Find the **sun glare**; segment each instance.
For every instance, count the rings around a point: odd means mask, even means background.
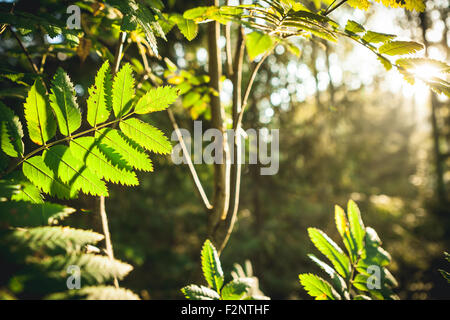
[[[412,70],[412,72],[416,77],[425,81],[430,80],[436,77],[441,77],[443,76],[441,70],[435,66],[431,65],[424,64],[416,67]]]
[[[437,78],[445,79],[445,76],[439,68],[435,66],[427,64],[423,64],[414,68],[410,70],[416,80],[414,85],[407,84],[403,86],[403,94],[406,96],[415,96],[416,101],[420,104],[424,104],[429,97],[430,89],[424,82]]]

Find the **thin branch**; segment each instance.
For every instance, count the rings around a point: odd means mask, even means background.
[[[185,158],[195,184],[197,190],[204,204],[209,211],[214,207],[210,203],[206,194],[198,177],[197,173],[190,157],[185,143],[182,135],[172,111],[168,108],[167,111],[168,115],[179,141]]]
[[[210,203],[201,183],[194,166],[191,158],[187,149],[185,142],[175,118],[174,114],[170,109],[166,109],[167,112],[172,125],[177,136],[183,152],[183,154],[187,162],[192,178],[200,197],[202,200],[207,210],[211,210],[213,207]],[[151,73],[151,69],[149,65],[147,56],[141,45],[138,44],[139,50],[146,74],[142,81],[138,84],[138,88],[147,78],[150,78]]]
[[[333,6],[336,1],[337,0],[333,0],[326,9],[325,12],[326,15],[328,11],[328,10]]]
[[[335,10],[346,2],[347,2],[347,0],[343,0],[340,2],[334,7],[328,11],[328,10],[324,13],[324,17],[325,16],[329,14]]]
[[[226,48],[226,60],[227,72],[229,78],[233,75],[233,64],[232,57],[231,38],[231,23],[227,22],[225,26],[225,30]],[[229,5],[229,0],[227,0],[227,5]]]
[[[13,30],[10,25],[8,28],[9,30],[17,41],[19,45],[24,52],[34,72],[34,73],[39,74],[39,71],[36,65],[31,58],[31,57],[29,53],[25,47],[19,36]]]
[[[105,208],[105,197],[101,195],[99,203],[99,210],[101,218],[104,236],[105,236],[106,250],[108,256],[111,261],[115,260],[114,259],[114,255],[110,234],[108,224],[107,214]],[[116,276],[114,276],[114,285],[117,289],[119,286],[118,280]]]
[[[241,177],[241,160],[242,162],[240,131],[235,129],[234,145],[234,164],[231,169],[230,198],[230,205],[225,224],[226,232],[224,238],[218,248],[219,255],[225,247],[228,241],[234,227],[236,221],[239,204]],[[242,80],[243,62],[245,49],[244,32],[243,26],[239,30],[237,46],[235,57],[235,63],[233,72],[233,108],[232,112],[233,120],[233,128],[236,129],[238,115],[242,107]]]
[[[213,128],[219,129],[222,134],[222,163],[214,163],[214,186],[213,209],[208,220],[208,233],[210,237],[215,238],[216,227],[220,222],[220,220],[225,219],[229,205],[230,177],[230,157],[225,128],[225,111],[224,107],[221,103],[220,94],[212,95],[210,104],[211,110],[211,124]],[[210,78],[210,86],[218,93],[220,93],[220,80],[222,73],[221,53],[219,44],[220,32],[220,24],[216,21],[208,22],[208,50],[209,54],[208,61],[208,70]],[[206,0],[206,5],[219,7],[219,0]]]
[[[239,113],[238,118],[236,122],[236,129],[241,126],[243,116],[252,87],[254,81],[256,77],[256,75],[259,69],[265,60],[271,53],[273,49],[277,44],[275,44],[273,48],[267,51],[261,59],[257,64],[253,70],[242,101],[242,107]]]
[[[121,59],[122,57],[123,49],[126,37],[126,32],[121,32],[119,35],[119,42],[118,42],[115,54],[113,68],[113,72],[114,74],[117,73],[119,68]]]
[[[226,48],[226,59],[227,71],[228,77],[231,77],[233,74],[233,66],[231,48],[231,23],[228,22],[225,27]]]
[[[52,46],[50,46],[47,51],[43,54],[41,61],[39,72],[40,73],[42,74],[44,72],[44,68],[47,58],[49,54],[52,50]]]

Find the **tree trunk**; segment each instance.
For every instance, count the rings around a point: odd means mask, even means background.
[[[222,163],[214,163],[214,189],[213,208],[209,214],[208,221],[208,236],[213,242],[217,244],[218,240],[216,236],[217,229],[225,217],[228,210],[229,202],[229,153],[225,131],[224,123],[225,113],[224,109],[221,104],[220,95],[220,80],[222,73],[221,53],[219,45],[220,29],[220,24],[215,21],[208,23],[208,45],[209,55],[208,68],[210,79],[210,86],[219,94],[215,95],[211,95],[211,121],[212,127],[221,131],[223,137],[221,146],[222,156]],[[219,0],[207,0],[207,5],[214,6],[219,6]]]
[[[440,149],[440,134],[437,117],[437,113],[439,106],[439,102],[434,92],[431,92],[431,113],[430,117],[432,128],[432,136],[434,153],[435,163],[436,187],[436,193],[440,204],[444,206],[447,202],[444,178],[444,165],[443,160],[442,153]],[[420,13],[420,22],[423,40],[425,47],[425,56],[429,56],[427,50],[429,44],[426,38],[426,32],[428,28],[428,24],[427,20],[426,13]]]

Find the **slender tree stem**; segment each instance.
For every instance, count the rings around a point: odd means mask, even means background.
[[[178,125],[175,117],[171,109],[166,109],[167,113],[176,134],[189,168],[191,175],[197,191],[205,206],[207,210],[211,210],[213,207],[210,203],[201,183],[194,166],[191,158],[187,149],[185,142]],[[142,81],[150,77],[151,73],[151,69],[149,65],[147,57],[142,47],[138,44],[140,53],[144,66],[145,72],[145,76],[143,80],[139,82],[138,87],[142,85]]]
[[[327,8],[326,7],[325,14],[327,14],[328,10],[333,6],[336,1],[337,0],[333,0]]]
[[[103,228],[103,232],[105,237],[106,251],[109,258],[112,262],[114,259],[114,255],[113,248],[111,240],[111,238],[108,226],[108,220],[106,211],[105,206],[105,200],[104,196],[100,196],[99,206],[99,210],[101,218]],[[114,286],[119,289],[119,284],[118,280],[116,276],[114,276]]]
[[[173,113],[169,108],[167,111],[168,115],[179,141],[184,155],[186,160],[197,190],[205,206],[209,211],[214,207],[210,203],[208,199],[197,174],[194,166],[190,157],[184,140]]]
[[[233,75],[233,64],[232,57],[231,38],[231,24],[229,21],[225,26],[226,49],[226,59],[227,73],[228,77],[232,77]],[[229,0],[227,0],[227,5],[229,5]]]
[[[241,141],[240,130],[236,130],[236,125],[237,117],[242,107],[242,79],[243,63],[245,48],[244,33],[244,29],[240,26],[235,56],[234,62],[235,61],[232,80],[233,82],[233,107],[232,111],[233,123],[233,127],[235,130],[234,142],[233,146],[234,150],[234,163],[231,168],[230,197],[230,204],[224,227],[225,233],[218,248],[218,253],[220,254],[227,244],[233,230],[237,215],[239,204],[241,173]]]
[[[244,112],[246,107],[251,90],[258,71],[261,66],[265,60],[271,53],[273,49],[277,44],[275,44],[275,46],[270,50],[268,50],[257,64],[253,70],[243,98],[242,103],[242,107],[238,115],[238,118],[236,122],[236,128],[241,126]]]
[[[119,41],[116,50],[114,60],[113,68],[113,72],[114,74],[118,72],[123,52],[123,49],[126,37],[126,32],[121,32],[119,35]]]
[[[233,172],[233,184],[234,194],[231,196],[233,201],[230,208],[232,211],[228,213],[226,220],[226,229],[225,234],[218,248],[219,253],[221,253],[225,247],[231,235],[236,220],[239,203],[241,172],[241,152],[240,135],[243,117],[243,116],[253,84],[259,69],[265,60],[271,53],[277,44],[277,43],[269,50],[268,50],[257,64],[253,70],[242,101],[236,104],[236,109],[233,115],[233,127],[235,130],[235,159],[236,161]],[[236,87],[239,87],[238,91],[240,101],[240,91],[241,79],[240,81],[235,83]],[[244,46],[240,46],[242,51],[239,54],[243,55]],[[240,67],[242,74],[242,66],[236,65],[235,67],[239,69]]]
[[[346,2],[347,2],[347,0],[343,0],[340,2],[335,6],[331,9],[326,11],[324,15],[325,15],[325,16],[329,14],[335,10]]]
[[[219,43],[220,33],[220,24],[216,21],[208,22],[208,49],[209,55],[208,60],[208,68],[210,79],[210,86],[219,94],[215,95],[211,95],[211,121],[212,127],[218,129],[222,134],[222,141],[221,145],[222,161],[214,164],[214,186],[213,209],[208,218],[208,236],[212,238],[215,243],[216,239],[216,234],[217,227],[226,216],[228,211],[229,203],[230,177],[230,156],[225,129],[225,112],[224,108],[221,104],[220,94],[220,80],[222,73],[222,68],[221,55]],[[206,5],[219,7],[219,0],[206,0]]]
[[[29,53],[25,47],[19,36],[13,30],[10,25],[8,28],[14,37],[17,41],[19,45],[25,54],[29,62],[32,67],[33,71],[35,74],[39,74],[39,71],[36,65],[31,58],[30,54]]]

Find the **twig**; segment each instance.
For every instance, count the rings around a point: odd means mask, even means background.
[[[194,166],[191,158],[189,154],[184,140],[180,130],[173,113],[170,109],[166,109],[170,120],[182,149],[183,153],[188,165],[193,181],[200,196],[207,210],[211,210],[213,207],[210,203],[201,183]],[[144,81],[148,78],[151,73],[151,69],[148,62],[148,59],[145,52],[142,47],[138,44],[140,54],[143,61],[144,67],[146,73],[144,78],[138,85],[139,87],[142,83]]]
[[[340,2],[334,7],[328,11],[328,9],[324,14],[325,16],[329,14],[345,3],[348,0],[343,0]]]
[[[179,141],[184,155],[186,160],[197,190],[207,209],[210,210],[214,207],[210,203],[199,179],[194,166],[190,157],[185,143],[174,116],[171,110],[167,109],[168,115]]]
[[[333,0],[325,10],[325,12],[323,13],[327,14],[328,10],[333,6],[336,1],[337,0]]]
[[[225,26],[226,49],[226,61],[227,71],[228,77],[234,76],[233,75],[233,64],[232,57],[231,38],[231,23],[227,22]],[[229,5],[229,0],[227,0],[227,5]]]
[[[29,53],[23,44],[19,36],[13,30],[10,25],[8,28],[17,41],[19,45],[24,52],[34,72],[34,73],[39,74],[39,71],[36,65],[31,58],[30,54]]]
[[[225,224],[226,232],[221,244],[218,247],[219,254],[223,251],[230,237],[236,221],[239,204],[241,176],[241,149],[240,130],[236,130],[238,115],[242,107],[242,95],[241,91],[242,83],[242,73],[244,54],[245,50],[244,31],[243,27],[240,27],[239,30],[237,47],[235,57],[235,63],[233,73],[233,128],[235,129],[234,154],[234,164],[231,169],[230,198],[230,205]]]
[[[102,222],[103,232],[105,237],[106,251],[109,258],[112,262],[114,259],[114,255],[110,234],[108,224],[107,214],[105,208],[105,197],[101,195],[99,203],[99,210]],[[114,287],[119,288],[118,278],[114,275]]]
[[[218,221],[225,218],[228,211],[229,203],[230,179],[230,157],[225,128],[225,111],[224,107],[221,103],[221,99],[219,94],[211,96],[210,106],[211,110],[211,126],[221,131],[223,137],[221,149],[222,155],[222,163],[214,163],[214,186],[213,209],[208,220],[208,233],[210,237],[214,239],[215,227]],[[221,53],[219,44],[220,32],[220,24],[216,21],[208,22],[208,33],[207,31],[209,57],[208,62],[208,70],[210,78],[210,86],[218,93],[220,93],[220,80],[222,73]],[[219,0],[206,0],[206,5],[219,7]]]
[[[119,41],[116,50],[114,60],[113,68],[113,72],[114,74],[118,72],[119,67],[122,56],[124,43],[125,43],[126,36],[126,32],[121,32],[119,35]]]
[[[236,128],[240,127],[242,122],[243,114],[245,110],[247,103],[252,87],[254,81],[256,77],[256,75],[259,69],[267,57],[269,56],[273,49],[277,44],[275,44],[273,48],[270,50],[268,50],[257,64],[253,70],[242,101],[242,107],[239,113],[238,118],[236,122]]]

